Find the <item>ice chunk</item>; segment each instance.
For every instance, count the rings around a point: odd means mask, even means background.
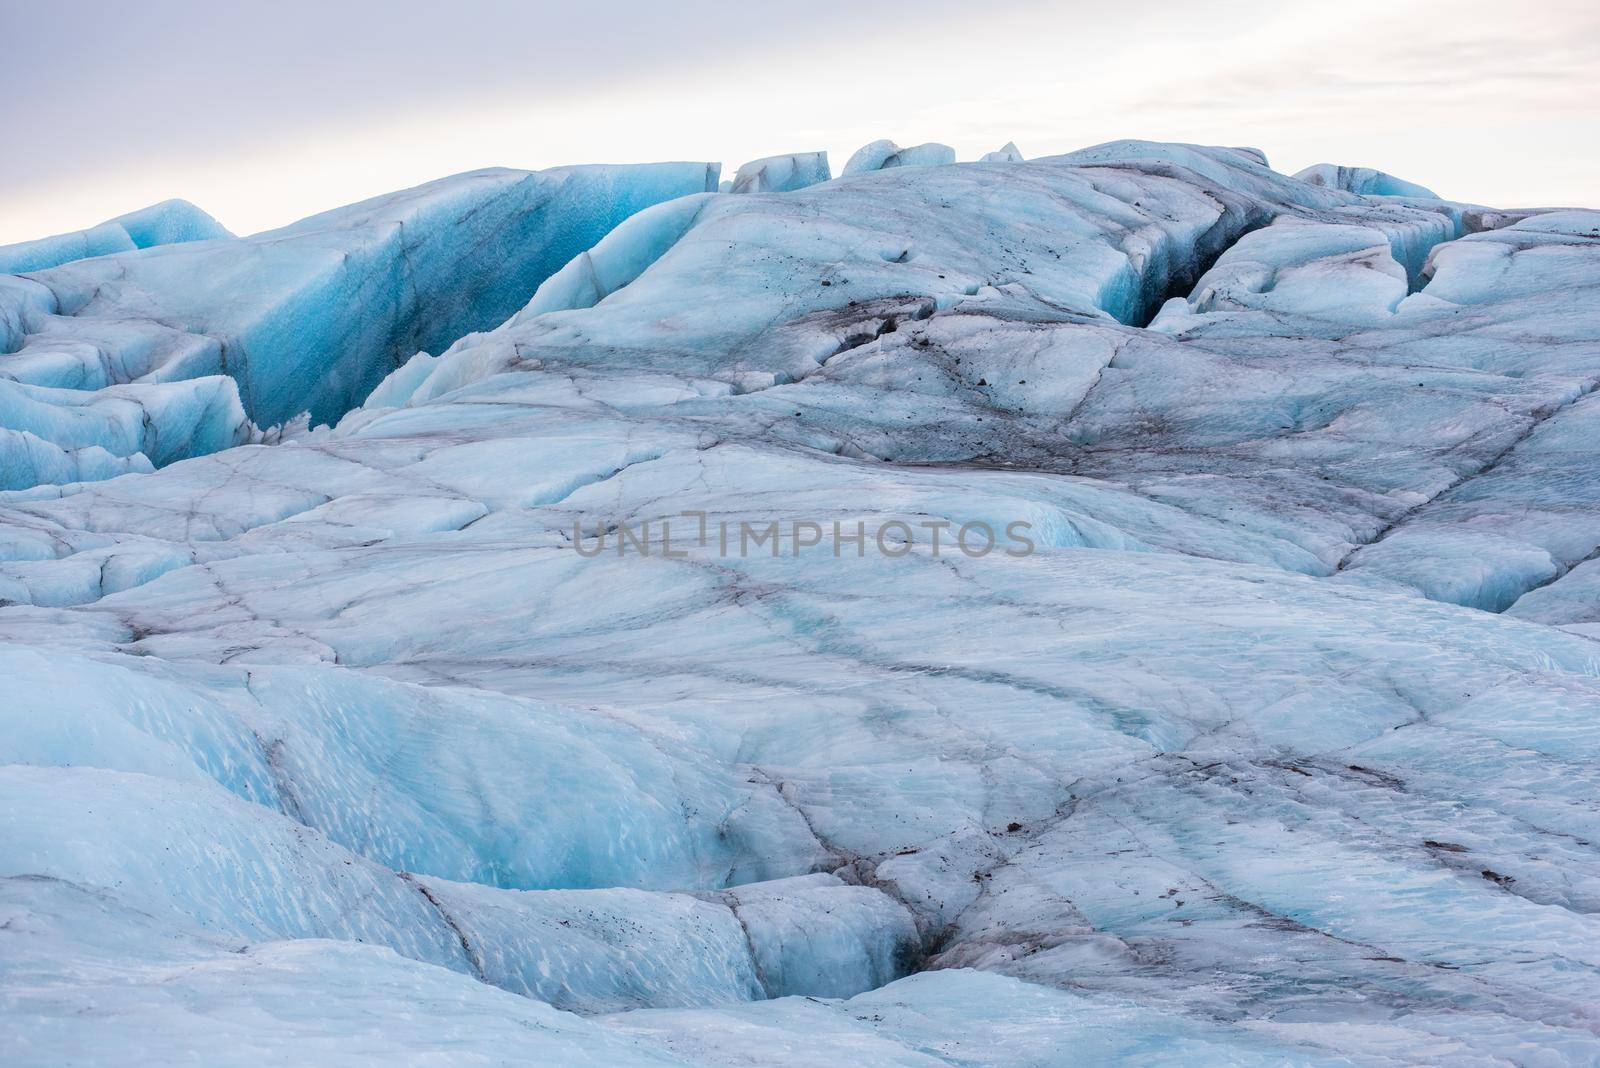
[[[821,151],[769,157],[752,161],[740,167],[727,191],[734,193],[783,192],[803,188],[830,180],[831,172],[826,152]]]
[[[981,162],[1024,162],[1024,157],[1014,142],[1008,142],[996,151],[990,152],[981,157]]]
[[[938,166],[955,163],[955,151],[948,146],[937,143],[926,143],[920,145],[898,149],[882,162],[880,168]]]
[[[869,143],[856,151],[847,162],[842,172],[845,177],[880,170],[902,167],[939,166],[956,162],[954,150],[942,144],[928,143],[902,149],[892,141],[885,139]]]
[[[298,817],[338,841],[393,868],[516,888],[642,887],[659,889],[704,888],[791,872],[815,856],[797,819],[772,796],[697,752],[601,715],[572,717],[570,711],[480,694],[458,695],[328,671],[256,669],[249,689],[274,721],[261,727],[285,776],[295,783]],[[482,795],[482,784],[495,784],[493,798]]]
[[[892,140],[880,139],[863,146],[851,155],[840,174],[846,177],[881,169],[888,158],[898,151],[898,147]]]
[[[0,763],[48,766],[86,766],[198,783],[216,782],[242,798],[262,804],[276,804],[277,792],[270,767],[250,726],[230,714],[228,701],[184,685],[182,674],[137,672],[84,657],[63,654],[51,657],[28,647],[0,645],[0,721],[4,726],[4,741],[0,743]]]
[[[1438,199],[1437,194],[1427,188],[1372,168],[1342,166],[1324,163],[1314,165],[1297,172],[1293,177],[1309,184],[1367,196],[1394,196]]]

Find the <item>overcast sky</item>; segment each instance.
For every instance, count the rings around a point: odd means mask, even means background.
[[[806,5],[739,0],[609,0],[603,3],[477,0],[292,0],[234,5],[210,0],[0,0],[0,130],[6,150],[0,173],[0,243],[78,228],[169,196],[191,199],[240,234],[275,226],[328,207],[474,167],[685,159],[723,161],[727,173],[747,158],[825,147],[837,170],[855,147],[876,137],[949,143],[967,160],[1013,139],[1032,158],[1125,136],[1259,147],[1284,172],[1322,161],[1380,167],[1455,198],[1503,206],[1600,205],[1600,7],[1591,0],[1350,0],[1314,5],[1273,0],[992,1],[878,0]]]

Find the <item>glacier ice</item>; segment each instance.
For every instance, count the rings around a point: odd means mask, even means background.
[[[902,167],[941,166],[955,162],[955,151],[947,146],[936,143],[927,143],[903,149],[891,140],[881,139],[870,143],[857,150],[846,163],[841,176],[851,176],[879,170]]]
[[[1437,195],[1427,188],[1372,168],[1342,166],[1324,163],[1311,166],[1295,174],[1296,178],[1309,184],[1338,189],[1367,196],[1395,196],[1437,199]]]
[[[260,430],[309,412],[311,422],[328,423],[362,402],[383,377],[420,351],[441,350],[461,335],[497,324],[526,302],[542,281],[632,213],[661,201],[716,187],[716,167],[689,163],[609,167],[574,167],[542,172],[499,170],[473,172],[315,216],[288,227],[242,239],[188,241],[198,226],[178,209],[163,204],[115,223],[140,239],[185,240],[101,255],[27,273],[0,285],[0,379],[32,388],[28,400],[70,409],[47,421],[75,429],[55,435],[27,427],[28,440],[0,439],[0,470],[16,470],[3,487],[103,477],[120,469],[78,458],[89,445],[122,460],[122,471],[261,439]],[[104,423],[126,422],[126,410],[163,440],[160,457],[137,446],[124,426],[84,441],[91,411]],[[228,376],[237,395],[202,412],[186,401],[197,380]]]
[[[1024,158],[1014,142],[1008,142],[998,150],[987,153],[980,158],[980,162],[1023,162]]]
[[[769,157],[752,161],[741,166],[726,191],[734,193],[783,192],[802,188],[831,180],[831,172],[826,152],[811,152]]]
[[[588,250],[581,253],[540,284],[528,302],[511,318],[521,321],[547,312],[589,308],[633,281],[666,252],[699,217],[708,204],[705,195],[687,195],[652,206],[623,222]]]
[[[862,146],[847,161],[840,175],[847,177],[882,169],[886,161],[899,149],[893,141],[886,139],[879,139]]]
[[[164,245],[229,238],[234,236],[210,215],[187,201],[175,199],[162,202],[112,219],[89,229],[0,247],[0,274],[14,275],[41,270],[77,260]]]
[[[791,185],[769,159],[749,172],[765,196],[718,196],[706,165],[478,173],[332,213],[273,234],[154,248],[0,279],[0,327],[24,340],[1,360],[0,565],[0,1045],[15,1064],[152,1060],[625,1064],[1586,1064],[1600,1056],[1599,864],[1600,482],[1592,472],[1600,362],[1600,213],[1495,210],[1335,174],[1286,177],[1255,150],[1120,140],[1055,157],[939,165],[847,166],[850,180]],[[416,277],[417,301],[356,326],[345,300],[388,291],[400,246]],[[1033,552],[965,552],[957,531],[1024,523]],[[779,536],[744,553],[719,546],[719,532],[773,523]],[[343,339],[351,364],[299,360],[291,344]],[[261,434],[262,420],[303,407],[333,425]],[[245,370],[210,349],[224,320],[253,358]],[[334,282],[311,267],[347,254],[361,270]],[[271,281],[234,310],[223,298],[243,279]],[[451,266],[486,241],[477,273]]]

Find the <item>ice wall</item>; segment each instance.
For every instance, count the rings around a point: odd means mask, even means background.
[[[378,382],[419,350],[441,350],[461,335],[495,326],[525,303],[541,282],[628,216],[652,204],[715,187],[715,166],[686,163],[565,168],[543,172],[493,170],[461,175],[319,215],[282,229],[238,240],[168,244],[60,265],[0,284],[0,319],[9,351],[0,357],[0,377],[29,392],[30,404],[110,407],[97,393],[116,388],[132,396],[166,397],[175,382],[226,375],[237,385],[237,399],[210,409],[145,404],[164,443],[155,464],[252,439],[255,426],[271,427],[308,411],[313,423],[329,422],[362,401]],[[27,449],[67,453],[91,445],[125,459],[144,452],[125,431],[97,438],[78,432],[56,436],[42,429],[49,420],[33,419]],[[176,239],[195,232],[194,220],[169,204],[126,218],[126,233],[142,240]],[[68,473],[69,463],[24,460],[12,442],[9,486]]]

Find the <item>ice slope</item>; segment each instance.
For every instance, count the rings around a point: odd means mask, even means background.
[[[506,322],[407,363],[335,427],[98,482],[0,493],[0,1039],[21,1063],[168,1058],[216,1045],[219,1059],[631,1064],[1592,1063],[1600,1052],[1600,867],[1595,857],[1600,655],[1594,643],[1585,399],[1600,380],[1600,238],[1589,213],[1524,214],[1351,193],[1275,174],[1254,151],[1119,141],[1054,159],[889,168],[788,192],[683,198],[641,212],[559,270]],[[1023,522],[1032,553],[962,552],[960,530]],[[778,536],[738,549],[744,524]],[[1552,583],[1527,558],[1563,561]]]
[[[477,171],[320,215],[280,230],[241,239],[163,243],[196,235],[202,229],[165,204],[119,221],[138,242],[161,240],[160,246],[81,259],[49,269],[19,260],[31,274],[0,280],[0,381],[23,391],[27,404],[61,407],[62,413],[0,424],[29,438],[0,437],[0,469],[10,473],[3,488],[108,476],[260,439],[261,431],[309,412],[312,423],[331,422],[362,401],[382,378],[420,350],[439,350],[464,334],[495,325],[524,304],[542,281],[628,216],[655,203],[715,187],[716,168],[698,163],[576,168],[543,172]],[[211,391],[235,387],[236,395],[199,408],[190,399],[198,379]],[[134,440],[142,423],[144,436],[163,439],[153,452]]]

